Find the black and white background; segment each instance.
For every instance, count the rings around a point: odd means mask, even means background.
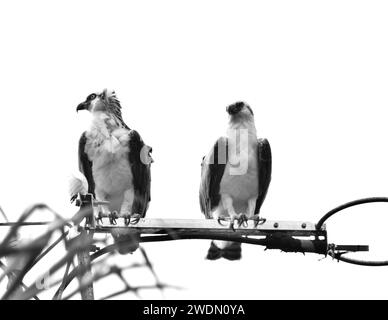
[[[75,114],[76,107],[88,94],[107,87],[115,90],[123,108],[123,117],[127,124],[140,132],[146,143],[153,147],[152,200],[147,218],[202,218],[198,201],[201,159],[219,136],[225,134],[227,119],[224,107],[238,100],[245,100],[254,110],[258,135],[270,139],[273,157],[272,182],[261,214],[269,219],[317,221],[325,212],[342,203],[367,196],[384,196],[388,194],[388,37],[388,4],[384,1],[86,1],[16,1],[0,4],[0,147],[0,205],[14,221],[29,204],[45,202],[66,217],[72,216],[76,209],[68,203],[68,176],[77,169],[77,145],[80,134],[88,127],[88,114]],[[260,247],[243,245],[243,260],[236,262],[204,260],[209,241],[194,240],[146,244],[146,249],[160,278],[167,283],[182,286],[185,290],[148,291],[141,295],[145,298],[160,299],[387,299],[387,269],[352,266],[316,256],[266,251]],[[388,259],[387,207],[381,204],[355,208],[328,223],[329,241],[351,244],[370,244],[368,259]],[[103,281],[96,288],[96,297],[104,295],[115,285],[114,281]],[[150,274],[139,272],[133,275],[133,281],[147,283]],[[116,259],[139,259],[137,253]],[[33,237],[35,231],[32,227],[22,236]],[[129,294],[122,299],[135,298]]]

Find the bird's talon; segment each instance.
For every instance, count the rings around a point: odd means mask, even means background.
[[[109,218],[110,224],[115,225],[117,225],[117,221],[116,220],[118,217],[118,213],[115,211],[114,211],[109,214]]]
[[[265,223],[266,222],[266,218],[260,218],[259,216],[255,216],[251,219],[254,220],[254,225],[255,229],[258,225],[261,225]]]
[[[225,224],[224,224],[221,222],[226,220],[226,219],[222,217],[219,217],[218,216],[217,221],[221,226],[225,227],[227,225]]]
[[[100,211],[99,210],[97,217],[96,216],[96,221],[98,224],[102,224],[103,220],[103,213]]]
[[[140,214],[132,214],[131,216],[130,214],[129,223],[129,224],[134,225],[135,225],[139,222],[141,218]]]
[[[244,214],[239,220],[238,225],[240,228],[241,226],[246,228],[247,226],[248,228],[248,220],[246,216]]]
[[[239,224],[240,215],[234,215],[230,217],[230,219],[229,228],[233,230],[234,231],[236,231],[234,226],[234,222],[237,221]]]
[[[234,220],[231,220],[229,224],[229,228],[233,230],[234,231],[236,231],[234,227]]]

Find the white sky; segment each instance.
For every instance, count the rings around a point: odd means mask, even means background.
[[[386,196],[388,191],[387,107],[388,63],[388,4],[384,1],[131,1],[37,1],[4,1],[0,6],[0,60],[1,116],[0,204],[13,220],[30,204],[43,201],[68,218],[77,210],[68,204],[67,177],[77,166],[77,145],[80,134],[88,125],[87,113],[75,114],[76,106],[89,94],[107,87],[115,90],[122,103],[124,119],[130,127],[138,130],[146,142],[153,147],[152,196],[148,217],[201,218],[198,201],[200,162],[216,139],[226,131],[227,117],[224,107],[238,100],[248,101],[254,111],[259,136],[269,138],[273,155],[273,179],[261,214],[269,219],[317,221],[326,211],[347,201],[368,196]],[[216,299],[319,298],[387,298],[388,268],[364,268],[320,259],[318,255],[287,254],[247,245],[243,245],[243,261],[204,261],[209,241],[185,241],[144,245],[162,281],[185,287],[183,291],[166,291],[164,298]],[[370,205],[352,210],[328,224],[330,242],[375,245],[384,259],[388,259],[384,245],[387,206]],[[105,294],[112,282],[97,287],[97,295]],[[157,293],[143,297],[161,298]],[[137,254],[119,259],[136,259]]]

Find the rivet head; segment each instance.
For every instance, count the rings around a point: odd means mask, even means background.
[[[279,225],[276,221],[274,224],[275,229],[276,227],[277,229]]]
[[[306,223],[302,223],[302,228],[306,228]]]

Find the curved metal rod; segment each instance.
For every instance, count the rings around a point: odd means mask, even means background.
[[[386,197],[368,197],[370,198],[365,198],[352,201],[339,206],[331,210],[324,215],[318,222],[316,226],[317,230],[321,229],[325,221],[338,212],[353,206],[369,203],[380,202],[388,202],[388,198]]]
[[[342,253],[337,253],[329,252],[328,255],[329,255],[334,259],[347,263],[363,266],[388,266],[388,260],[382,261],[375,261],[359,260],[346,257],[344,257]]]
[[[369,197],[365,198],[356,200],[346,203],[335,208],[326,213],[318,222],[316,226],[317,230],[320,230],[325,222],[331,217],[338,212],[354,206],[370,203],[384,202],[388,202],[388,197]],[[371,261],[354,259],[343,256],[344,252],[334,252],[331,250],[329,250],[328,253],[333,258],[346,263],[363,266],[388,266],[388,260],[382,261]]]

